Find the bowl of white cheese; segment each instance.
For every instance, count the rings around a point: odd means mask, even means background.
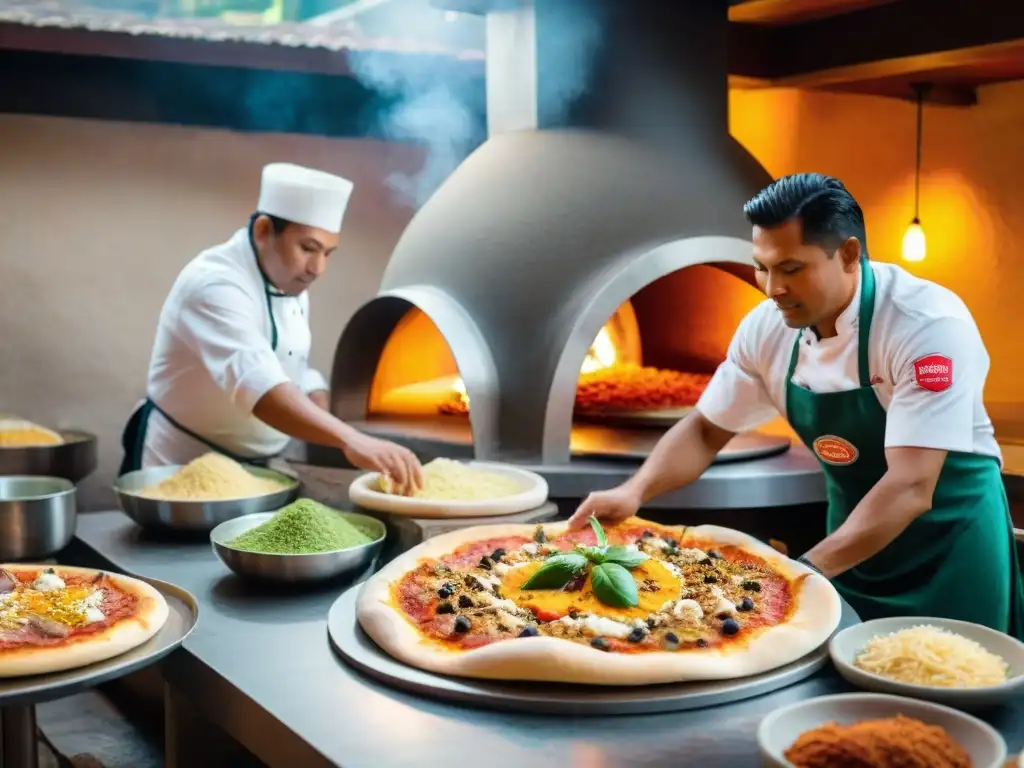
[[[870,621],[852,626],[835,635],[829,643],[830,656],[838,672],[851,684],[868,691],[893,694],[937,702],[961,709],[978,709],[1001,704],[1024,691],[1024,643],[1008,635],[975,623],[934,617],[894,617]]]

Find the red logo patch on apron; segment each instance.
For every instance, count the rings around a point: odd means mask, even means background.
[[[825,435],[816,439],[813,443],[813,450],[822,461],[828,464],[838,466],[849,465],[857,460],[859,452],[850,442],[840,437],[832,435]]]
[[[931,354],[915,360],[913,364],[915,380],[921,388],[934,392],[940,392],[949,388],[953,381],[953,364],[951,358],[937,354]]]

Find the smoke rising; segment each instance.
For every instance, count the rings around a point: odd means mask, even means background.
[[[603,37],[606,20],[602,12],[601,3],[578,1],[541,3],[537,10],[539,70],[537,74],[542,86],[538,88],[538,116],[542,126],[560,126],[566,123],[571,109],[578,99],[585,94],[591,83],[594,60]]]
[[[457,71],[460,63],[450,59],[421,54],[387,54],[371,52],[350,52],[348,61],[352,72],[364,86],[381,94],[390,104],[378,113],[376,130],[386,140],[420,143],[425,146],[426,154],[423,166],[415,172],[395,171],[386,178],[387,185],[400,203],[409,207],[419,208],[444,180],[484,137],[481,116],[483,110],[484,86],[482,76],[470,77]],[[401,38],[401,32],[390,31],[392,35]]]
[[[483,62],[465,62],[450,56],[421,54],[389,54],[353,51],[349,53],[350,68],[364,86],[386,95],[393,104],[379,117],[379,132],[388,140],[421,142],[427,149],[425,164],[417,173],[394,172],[386,181],[400,202],[418,208],[470,152],[486,138],[482,133],[486,112]],[[588,90],[593,62],[603,35],[602,3],[591,0],[539,0],[536,51],[528,39],[520,40],[528,56],[540,55],[538,116],[543,127],[564,126],[573,103]],[[431,7],[426,0],[419,0],[419,7],[396,1],[394,11],[378,22],[380,32],[393,39],[435,43],[453,50],[486,50],[484,18],[462,13],[453,14]],[[367,30],[372,38],[378,30]],[[476,68],[477,74],[466,74]]]

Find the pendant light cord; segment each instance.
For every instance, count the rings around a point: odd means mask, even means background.
[[[917,98],[916,151],[914,213],[914,222],[919,224],[919,205],[922,147],[923,105],[925,96],[926,86],[922,84],[913,86],[916,92]]]

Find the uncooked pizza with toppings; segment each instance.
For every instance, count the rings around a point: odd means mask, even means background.
[[[362,628],[384,651],[412,666],[443,674],[479,678],[616,685],[632,685],[735,678],[758,674],[794,661],[823,645],[838,625],[841,611],[840,596],[826,579],[745,533],[716,526],[664,527],[635,517],[606,530],[594,519],[585,531],[568,532],[564,522],[533,526],[512,524],[461,529],[432,538],[398,557],[367,581],[358,597],[357,618]]]
[[[0,566],[0,678],[49,673],[84,666],[117,656],[144,643],[157,633],[167,620],[169,609],[164,596],[148,583],[121,575],[70,566],[12,565]]]

